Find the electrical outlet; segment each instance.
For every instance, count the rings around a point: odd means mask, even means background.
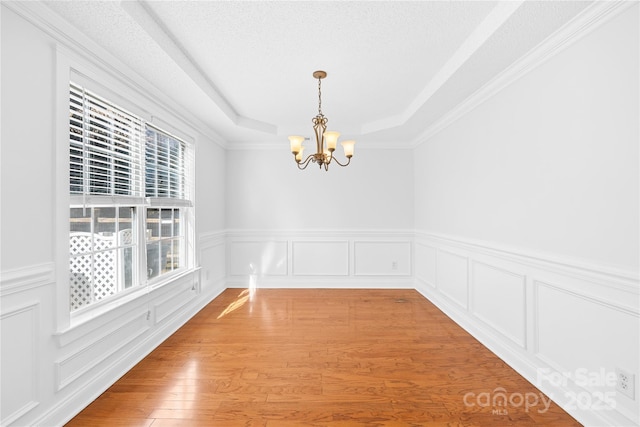
[[[391,269],[393,270],[397,270],[398,269],[398,265],[397,261],[392,261],[391,265]]]
[[[617,380],[616,385],[616,390],[628,397],[635,400],[635,375],[620,368],[617,368],[616,371]]]

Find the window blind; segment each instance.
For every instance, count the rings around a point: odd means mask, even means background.
[[[126,196],[142,197],[141,148],[145,125],[141,119],[96,95],[73,83],[70,83],[70,194],[93,195]]]
[[[191,163],[190,147],[183,141],[165,132],[151,126],[147,125],[146,132],[145,161],[145,197],[162,199],[161,203],[166,203],[166,199],[171,199],[174,205],[182,200],[186,205],[190,198],[190,191],[189,170]]]

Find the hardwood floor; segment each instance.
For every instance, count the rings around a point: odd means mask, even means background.
[[[301,426],[530,426],[536,425],[575,426],[580,424],[554,404],[539,391],[414,290],[259,289],[251,296],[247,290],[229,289],[219,296],[71,421],[67,426],[257,426],[278,427]],[[502,391],[511,402],[499,406]]]

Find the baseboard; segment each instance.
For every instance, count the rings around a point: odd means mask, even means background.
[[[414,289],[414,281],[412,277],[328,277],[287,277],[289,276],[277,277],[278,276],[252,279],[249,277],[236,277],[227,278],[226,285],[229,288],[268,288],[275,289],[279,288],[288,289],[308,289],[321,288],[334,289],[338,288],[351,289]]]

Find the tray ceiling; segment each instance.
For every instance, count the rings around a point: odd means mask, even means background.
[[[66,1],[44,2],[50,9],[147,80],[176,103],[177,107],[206,124],[224,139],[228,145],[287,143],[286,136],[292,134],[311,136],[311,119],[317,112],[317,81],[311,76],[319,68],[329,74],[322,84],[323,112],[329,119],[329,128],[341,131],[344,137],[356,139],[360,145],[405,145],[415,143],[425,130],[585,9],[591,2],[539,1],[362,2],[210,1]]]

